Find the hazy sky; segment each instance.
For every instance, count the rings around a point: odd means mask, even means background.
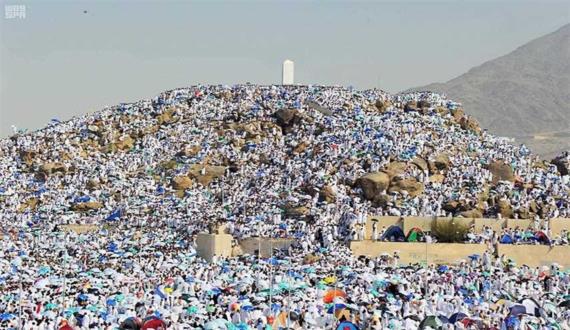
[[[485,61],[507,53],[526,42],[555,30],[570,21],[570,1],[434,1],[398,2],[364,1],[203,1],[181,2],[153,1],[97,1],[71,2],[0,0],[3,5],[25,4],[26,19],[6,19],[3,12],[0,23],[0,137],[9,134],[11,125],[34,129],[43,126],[52,118],[64,119],[109,105],[152,97],[162,91],[199,83],[221,83],[228,84],[248,82],[266,84],[279,83],[281,62],[287,57],[295,61],[295,79],[297,83],[352,85],[359,88],[379,87],[393,92],[428,83],[448,80]]]

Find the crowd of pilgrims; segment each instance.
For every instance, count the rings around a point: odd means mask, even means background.
[[[351,88],[316,86],[196,86],[168,91],[152,99],[111,107],[66,121],[53,120],[46,128],[30,133],[21,132],[0,141],[0,290],[0,328],[63,329],[167,328],[178,329],[409,329],[426,328],[459,329],[561,329],[570,327],[569,300],[570,275],[557,265],[533,269],[493,255],[469,256],[453,265],[400,265],[397,253],[375,258],[352,257],[346,242],[359,238],[355,228],[371,216],[462,216],[444,206],[451,201],[464,201],[466,205],[476,205],[482,192],[509,204],[511,211],[537,209],[534,219],[545,225],[549,219],[570,217],[569,176],[561,176],[555,166],[545,165],[524,146],[515,146],[512,140],[460,125],[454,116],[462,105],[430,92],[391,95],[379,90],[358,91]],[[237,241],[254,236],[295,238],[295,245],[268,258],[252,255],[216,259],[209,264],[196,255],[195,234],[209,231],[223,223]],[[422,184],[422,192],[380,191],[387,198],[370,200],[357,183],[360,177],[383,169],[395,162],[409,164],[418,157],[429,161],[445,152],[450,158],[442,180],[430,180],[430,170],[408,165],[399,176]],[[516,181],[495,180],[487,165],[498,160],[510,166]],[[464,241],[476,243],[519,233],[469,233]],[[483,201],[479,206],[483,217],[501,218],[498,207]],[[97,229],[81,233],[64,229],[66,225],[90,225]],[[568,236],[551,239],[556,244],[567,244]],[[412,102],[421,107],[407,107]]]

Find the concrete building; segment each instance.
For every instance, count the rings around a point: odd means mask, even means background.
[[[294,62],[288,59],[283,62],[282,69],[282,84],[285,85],[290,85],[294,84]]]

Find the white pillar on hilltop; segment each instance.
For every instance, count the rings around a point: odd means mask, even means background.
[[[283,62],[282,69],[282,84],[285,85],[290,85],[294,84],[294,62],[288,59]]]

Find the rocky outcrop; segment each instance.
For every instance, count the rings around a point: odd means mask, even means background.
[[[552,158],[551,164],[555,165],[557,167],[558,171],[562,176],[569,175],[570,173],[570,158],[567,151],[565,153],[553,159]]]
[[[450,168],[451,164],[450,158],[448,154],[446,153],[441,153],[432,159],[428,161],[428,165],[430,173],[435,174],[441,172],[445,172]]]
[[[514,173],[512,167],[508,164],[501,160],[496,160],[498,161],[494,161],[488,165],[488,169],[493,175],[492,181],[495,185],[499,181],[507,181],[514,182],[515,178]]]
[[[190,166],[188,174],[189,177],[194,179],[204,186],[209,185],[213,180],[224,176],[226,170],[226,166],[219,166],[196,164]]]
[[[362,190],[365,198],[369,200],[373,200],[376,196],[381,194],[384,191],[388,189],[390,183],[390,179],[389,175],[383,172],[373,172],[365,175],[357,179],[355,184]]]
[[[497,213],[501,214],[503,218],[512,218],[513,216],[513,212],[512,207],[509,201],[502,199],[500,199],[497,204]]]
[[[383,113],[391,106],[391,102],[388,100],[384,100],[378,99],[375,103],[375,108],[376,108],[378,112]]]
[[[92,201],[88,202],[78,203],[71,206],[71,210],[75,211],[84,212],[95,210],[99,209],[103,207],[103,204],[99,202],[95,201]]]
[[[459,121],[459,123],[462,129],[472,132],[476,134],[480,134],[481,133],[481,129],[479,124],[477,120],[474,118],[470,116],[463,116]]]
[[[44,173],[47,175],[51,175],[55,173],[64,173],[68,172],[64,164],[60,162],[48,162],[50,163],[45,163],[40,166],[39,171],[39,172]]]
[[[423,193],[424,189],[423,183],[419,182],[413,178],[407,178],[403,179],[399,177],[395,177],[390,183],[389,192],[391,193],[396,192],[400,193],[407,192],[409,196],[414,197],[419,195]]]
[[[293,131],[295,125],[298,125],[301,121],[301,116],[298,110],[294,109],[282,109],[275,112],[274,115],[276,119],[277,123],[282,129],[285,134],[289,133]]]
[[[326,185],[319,191],[319,195],[320,199],[325,201],[328,203],[334,203],[336,200],[336,193],[335,189],[332,186]]]
[[[185,190],[191,187],[192,185],[192,180],[187,176],[177,176],[172,179],[172,180],[171,184],[173,189],[178,190]]]
[[[483,217],[483,213],[479,210],[477,209],[474,209],[470,210],[464,211],[459,214],[461,217],[468,218],[481,218]]]

